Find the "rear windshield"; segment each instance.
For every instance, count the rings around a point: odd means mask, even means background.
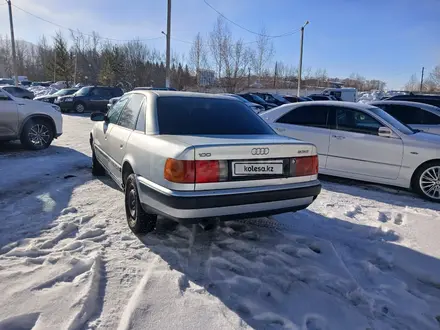
[[[178,135],[236,135],[259,134],[276,134],[264,121],[242,102],[232,100],[195,97],[180,97],[158,97],[157,102],[157,108],[159,129],[161,134]]]

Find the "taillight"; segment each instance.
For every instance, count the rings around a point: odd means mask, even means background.
[[[315,156],[299,157],[292,159],[290,168],[290,172],[291,176],[302,176],[313,175],[318,174],[318,170],[319,166],[318,157],[316,154]]]
[[[195,175],[195,169],[193,161],[179,160],[168,158],[165,164],[164,173],[164,178],[169,181],[179,183],[194,183]]]
[[[198,160],[194,161],[170,159],[169,158],[166,162],[164,170],[164,178],[169,181],[177,183],[204,183],[226,181],[228,177],[228,170],[227,161],[211,160]]]

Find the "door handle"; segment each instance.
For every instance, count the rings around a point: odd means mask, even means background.
[[[276,130],[280,132],[283,132],[287,130],[283,128],[282,128],[277,128]]]
[[[120,144],[120,148],[122,149],[124,145],[122,144]]]
[[[336,139],[341,140],[345,139],[345,137],[344,136],[332,135],[332,137]]]

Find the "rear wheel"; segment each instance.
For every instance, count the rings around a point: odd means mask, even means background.
[[[128,225],[134,234],[144,234],[153,231],[156,225],[157,219],[157,215],[146,213],[143,209],[140,202],[138,194],[138,190],[136,184],[136,179],[135,174],[130,174],[127,179],[125,183],[125,206]]]
[[[35,118],[30,118],[26,123],[23,129],[20,140],[23,145],[30,149],[35,150],[39,150],[47,148],[51,143],[54,137],[54,130],[52,125],[47,119]]]
[[[74,106],[75,111],[78,113],[84,113],[86,109],[85,110],[85,105],[83,103],[79,102],[80,103],[76,103]]]
[[[416,173],[413,180],[413,187],[415,191],[423,197],[431,201],[440,202],[440,162],[436,161],[424,165],[419,168]]]

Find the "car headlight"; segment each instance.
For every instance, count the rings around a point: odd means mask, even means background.
[[[69,98],[64,98],[59,101],[66,102],[73,102],[73,98],[71,97],[67,97]]]
[[[61,110],[59,106],[55,105],[51,105],[53,109],[59,112],[61,112]]]

